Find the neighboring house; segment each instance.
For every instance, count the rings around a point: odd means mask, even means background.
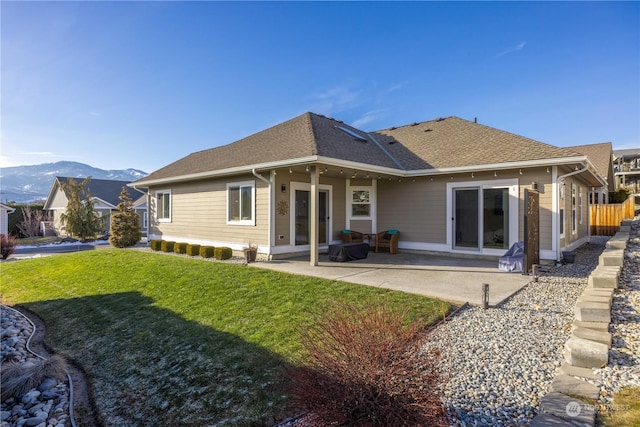
[[[121,202],[119,198],[123,187],[128,187],[128,191],[136,211],[141,217],[142,235],[146,236],[147,211],[146,213],[147,202],[147,198],[144,192],[136,189],[129,188],[130,181],[122,181],[98,179],[91,179],[88,186],[88,190],[93,198],[95,210],[103,220],[104,227],[102,232],[109,233],[111,222],[111,213],[116,210],[117,205]],[[66,211],[68,200],[67,194],[62,190],[62,184],[67,182],[71,178],[67,177],[56,177],[51,188],[48,196],[44,205],[43,210],[50,212],[53,220],[51,225],[58,235],[65,235],[64,228],[61,222],[61,215]],[[80,183],[86,178],[73,178],[76,182]]]
[[[8,235],[8,215],[14,212],[16,208],[13,208],[4,204],[0,203],[0,234]]]
[[[601,176],[607,184],[599,188],[595,187],[590,191],[590,202],[593,204],[605,204],[609,203],[609,193],[615,192],[615,179],[613,169],[613,152],[611,142],[601,143],[577,146],[567,147],[567,149],[586,155]]]
[[[623,187],[629,189],[632,195],[640,195],[640,148],[634,149],[614,150],[614,170],[616,181],[616,187]]]
[[[150,219],[149,238],[228,247],[238,251],[250,243],[257,244],[261,253],[275,258],[309,253],[312,265],[317,264],[319,250],[339,241],[341,229],[351,229],[366,233],[398,228],[400,250],[431,251],[461,254],[501,256],[514,243],[524,239],[524,189],[537,188],[540,193],[540,255],[542,259],[558,260],[562,250],[571,250],[589,240],[588,193],[607,184],[586,156],[571,150],[557,147],[456,117],[443,118],[375,132],[365,132],[336,120],[312,113],[307,113],[227,145],[193,153],[131,184],[137,188],[148,189]]]

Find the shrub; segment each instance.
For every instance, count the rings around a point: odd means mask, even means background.
[[[174,244],[174,252],[180,254],[186,254],[187,243],[180,242]]]
[[[10,235],[0,234],[0,259],[6,259],[13,254],[17,245],[17,241],[14,237]]]
[[[215,248],[211,246],[201,246],[199,250],[199,255],[204,258],[213,258],[215,254]]]
[[[214,251],[215,257],[215,258],[219,260],[223,260],[230,259],[232,256],[232,249],[227,247],[216,247]]]
[[[161,246],[161,250],[164,252],[173,252],[175,243],[174,241],[167,241],[163,240]]]
[[[318,312],[310,325],[300,331],[301,342],[308,355],[307,363],[289,369],[285,392],[292,396],[293,409],[309,412],[315,425],[384,426],[434,426],[447,425],[442,406],[436,392],[440,378],[435,365],[439,355],[436,351],[422,351],[424,322],[407,322],[406,311],[393,310],[382,305],[369,305],[362,307],[335,302],[330,308],[324,308],[325,314]]]
[[[164,241],[155,239],[154,240],[150,240],[149,242],[151,250],[158,251],[162,250],[162,242]]]
[[[186,254],[190,256],[195,256],[199,255],[200,247],[200,245],[194,244],[188,244],[186,248]]]

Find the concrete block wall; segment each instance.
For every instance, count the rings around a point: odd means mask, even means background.
[[[589,277],[587,286],[579,297],[575,307],[575,319],[572,326],[572,333],[564,347],[564,362],[552,384],[550,392],[541,401],[540,412],[532,421],[530,426],[567,425],[576,425],[595,426],[596,416],[593,406],[586,405],[572,396],[576,396],[594,401],[598,398],[599,390],[596,386],[586,381],[586,379],[595,379],[594,369],[601,368],[607,365],[612,339],[609,329],[611,318],[611,306],[614,292],[617,287],[624,259],[624,252],[630,236],[629,222],[623,220],[621,230],[608,241],[605,249],[599,259],[599,264]],[[571,408],[578,408],[573,414]]]

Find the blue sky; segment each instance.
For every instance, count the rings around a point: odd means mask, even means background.
[[[611,141],[615,149],[640,147],[640,2],[99,2],[1,2],[1,138],[0,166],[30,165],[63,160],[79,161],[104,169],[134,168],[151,172],[195,151],[226,144],[309,111],[327,115],[366,130],[375,130],[448,116],[459,116],[560,147]]]

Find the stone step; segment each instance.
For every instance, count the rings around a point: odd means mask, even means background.
[[[570,376],[584,378],[594,380],[600,379],[600,376],[595,374],[592,368],[588,368],[578,367],[571,365],[566,362],[564,362],[559,369],[559,374],[568,375]]]
[[[572,336],[604,344],[609,348],[611,348],[612,342],[612,337],[611,333],[604,331],[600,331],[592,329],[578,327],[572,330]]]
[[[562,418],[547,413],[541,412],[534,417],[529,424],[529,427],[572,427],[581,426],[581,424],[575,424]],[[585,427],[591,427],[591,424],[584,424]]]
[[[629,232],[619,232],[612,236],[606,243],[606,247],[609,248],[621,249],[625,249],[629,238]]]
[[[587,381],[578,379],[574,377],[566,375],[557,375],[554,379],[551,386],[551,391],[559,392],[564,394],[596,400],[599,396],[599,388],[596,386],[587,382]]]
[[[609,323],[601,322],[587,322],[576,320],[575,319],[572,325],[573,329],[578,328],[585,328],[597,330],[602,331],[608,331],[609,329]]]
[[[622,266],[624,259],[624,249],[605,249],[602,253],[599,258],[599,265],[604,266]]]
[[[564,349],[564,357],[565,361],[574,366],[588,368],[601,368],[607,365],[608,361],[608,347],[604,344],[576,337],[570,337],[565,344]]]
[[[633,225],[633,219],[625,219],[621,221],[621,226],[629,226]]]
[[[618,282],[620,271],[620,267],[615,266],[611,267],[607,266],[599,266],[598,268],[594,269],[591,273],[588,278],[588,286],[597,289],[601,288],[610,289],[614,289],[618,287]]]
[[[621,225],[618,231],[621,232],[630,232],[630,225]]]
[[[577,302],[575,306],[575,318],[579,321],[592,322],[611,323],[611,310],[609,304],[593,302]]]
[[[612,297],[614,293],[614,289],[606,288],[595,288],[587,286],[584,290],[583,289],[582,295],[587,295],[599,296],[603,297],[604,296],[612,298]]]
[[[541,399],[540,406],[540,410],[544,413],[557,417],[569,423],[564,425],[579,426],[593,426],[595,423],[595,410],[594,406],[585,403],[559,392],[550,392]],[[549,425],[562,425],[564,424],[546,424]]]
[[[611,304],[611,299],[610,297],[595,295],[588,294],[586,295],[580,295],[577,300],[577,302],[594,302],[603,304],[607,304],[610,308]]]

